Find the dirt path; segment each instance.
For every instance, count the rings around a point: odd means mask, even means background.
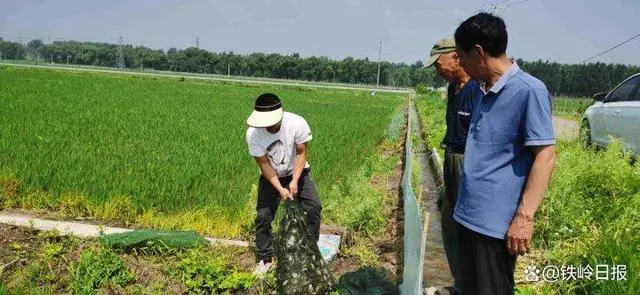
[[[102,234],[122,233],[132,231],[132,229],[127,229],[123,228],[100,226],[77,222],[58,221],[36,218],[32,216],[26,215],[3,212],[0,211],[0,223],[21,226],[31,228],[37,230],[56,230],[64,234],[71,234],[78,237],[98,237]],[[229,245],[243,247],[249,247],[249,243],[244,241],[218,239],[206,237],[205,238],[213,243],[219,243],[225,245]]]
[[[566,119],[554,116],[553,119],[554,130],[557,138],[568,139],[572,139],[577,137],[579,133],[580,128],[579,123],[573,120]]]
[[[53,69],[71,71],[79,71],[130,75],[143,76],[168,77],[173,78],[182,78],[204,80],[222,81],[249,84],[262,84],[319,88],[323,88],[349,90],[360,90],[371,91],[376,86],[336,85],[331,85],[331,83],[317,83],[305,81],[277,81],[248,77],[225,77],[209,75],[198,75],[191,73],[160,71],[149,72],[131,71],[123,71],[113,68],[96,68],[80,67],[57,65],[40,65],[18,64],[1,62],[0,65],[16,67]],[[400,93],[410,93],[414,90],[408,89],[391,89],[387,87],[380,87],[375,91],[379,92]]]
[[[423,286],[428,287],[448,286],[453,283],[443,245],[442,237],[441,218],[441,211],[437,208],[438,188],[435,177],[430,168],[429,158],[431,153],[424,144],[414,147],[420,159],[420,167],[415,167],[420,169],[420,186],[416,191],[417,197],[420,197],[419,203],[423,213],[423,218],[428,215],[429,219],[425,226],[427,230],[427,234],[426,238],[423,271]],[[421,136],[421,127],[416,113],[413,114],[415,119],[412,128],[416,132],[415,136]]]

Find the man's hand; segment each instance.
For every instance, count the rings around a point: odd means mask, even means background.
[[[283,199],[283,201],[288,199],[293,200],[293,197],[289,190],[283,188],[279,191],[282,201]]]
[[[509,253],[513,255],[523,255],[530,252],[533,228],[533,218],[544,197],[546,191],[555,165],[555,145],[549,145],[545,146],[535,146],[531,148],[534,156],[534,161],[526,183],[526,186],[508,230],[506,238],[507,246]]]
[[[508,251],[511,255],[523,255],[526,253],[530,253],[531,247],[532,234],[533,226],[533,218],[528,218],[524,215],[520,213],[516,213],[509,227],[507,234],[506,240]]]
[[[289,190],[292,196],[296,196],[298,193],[298,180],[293,178],[289,185]]]

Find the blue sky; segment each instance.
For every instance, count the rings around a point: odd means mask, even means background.
[[[164,49],[194,47],[198,36],[201,48],[213,51],[232,51],[243,54],[257,52],[290,54],[296,52],[304,56],[326,56],[339,59],[347,56],[377,58],[379,40],[383,42],[383,60],[412,63],[424,59],[434,42],[453,33],[458,24],[466,18],[486,7],[493,1],[453,0],[313,0],[136,0],[132,1],[116,0],[105,1],[77,0],[26,0],[20,1],[0,0],[0,37],[15,41],[39,38],[46,42],[50,33],[52,40],[80,40],[116,43],[121,34],[126,43]],[[640,16],[640,0],[530,0],[509,7],[499,13],[506,21],[509,34],[508,55],[529,60],[546,59],[568,63],[577,63],[640,32],[637,21]],[[601,57],[597,61],[640,65],[640,37],[624,46]]]

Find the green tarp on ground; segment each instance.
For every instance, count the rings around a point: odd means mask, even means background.
[[[184,249],[207,244],[210,242],[192,231],[178,231],[156,230],[135,230],[129,232],[103,235],[100,239],[105,245],[110,248],[126,250],[156,247],[175,249]]]

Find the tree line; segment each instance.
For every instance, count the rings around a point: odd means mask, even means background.
[[[377,84],[378,62],[350,57],[340,60],[333,60],[326,57],[302,57],[296,53],[289,55],[255,53],[244,55],[227,52],[217,53],[193,47],[182,49],[171,48],[167,51],[157,50],[142,46],[123,45],[125,68],[136,69],[141,68],[168,71],[245,76],[271,78],[361,84]],[[0,41],[0,49],[3,53],[3,58],[19,60],[26,59],[65,64],[116,67],[119,46],[115,44],[71,41],[58,41],[46,45],[40,40],[32,40],[25,46],[17,42]],[[444,81],[436,75],[434,69],[424,69],[422,61],[413,64],[380,62],[380,85],[402,87],[415,87],[418,83],[436,87],[445,85]]]
[[[532,62],[524,61],[521,58],[516,61],[521,68],[544,82],[551,93],[556,96],[568,96],[591,97],[596,93],[609,91],[631,75],[640,72],[640,67],[632,65],[596,63],[582,64],[561,64],[554,62],[540,60]]]
[[[170,71],[272,78],[346,83],[355,84],[376,84],[378,65],[376,61],[348,57],[341,60],[335,60],[324,57],[301,57],[296,53],[290,55],[255,53],[244,55],[227,52],[217,53],[193,47],[182,49],[171,48],[166,51],[143,46],[123,45],[124,64],[126,68],[134,69],[139,68]],[[581,64],[563,64],[547,61],[526,61],[518,59],[518,63],[521,68],[544,81],[551,93],[556,96],[590,96],[595,93],[609,90],[631,74],[639,72],[638,66],[599,63]],[[25,45],[0,39],[0,58],[19,60],[29,59],[56,63],[112,67],[116,67],[119,47],[117,44],[70,41],[58,41],[46,45],[40,40],[32,40]],[[424,69],[421,60],[413,64],[385,62],[380,63],[380,84],[385,86],[406,87],[426,86],[440,87],[445,85],[445,81],[438,77],[433,69]]]

